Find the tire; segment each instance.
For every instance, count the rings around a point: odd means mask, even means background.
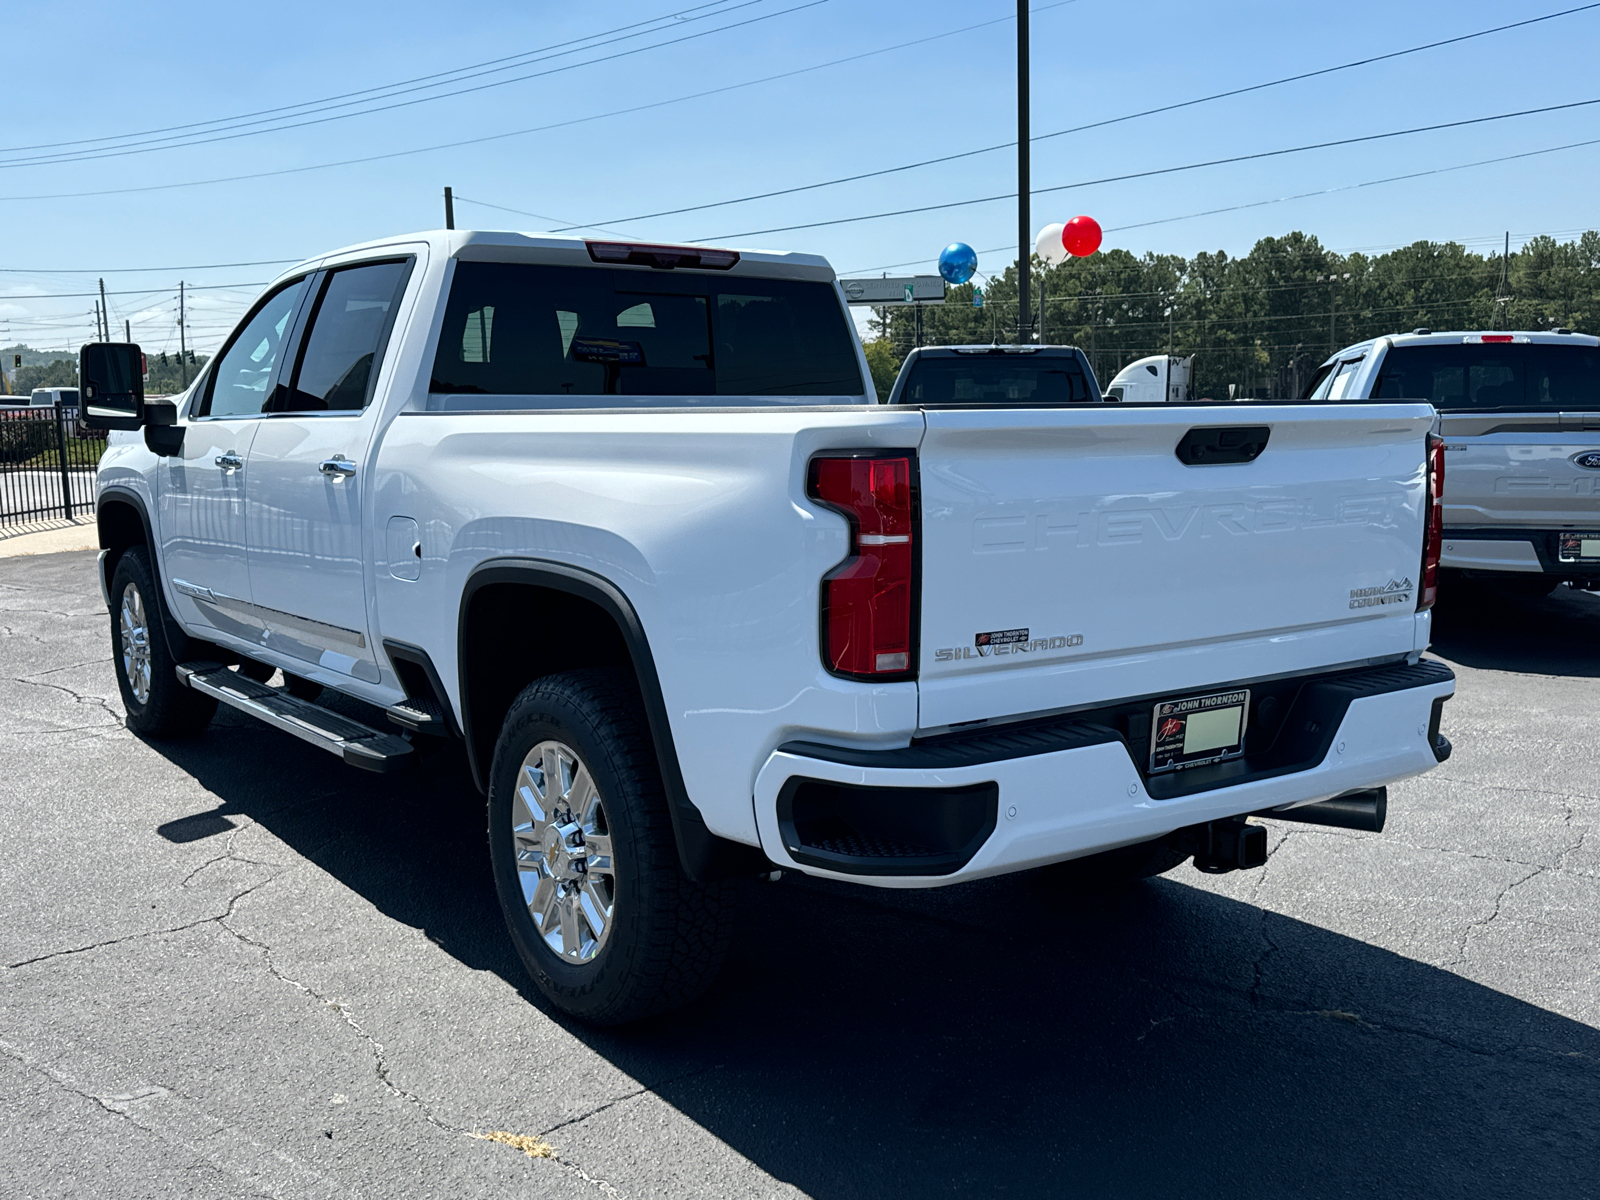
[[[128,728],[138,735],[152,737],[176,737],[196,734],[208,725],[216,711],[217,701],[181,685],[161,622],[160,600],[144,547],[135,547],[124,552],[119,559],[111,582],[111,636],[114,664]]]
[[[593,1026],[619,1025],[680,1007],[699,996],[715,978],[727,951],[733,921],[732,884],[694,884],[682,872],[658,766],[641,701],[631,678],[611,670],[582,670],[547,676],[526,688],[510,708],[495,747],[488,800],[488,834],[495,885],[513,943],[539,990],[559,1011]]]
[[[1176,847],[1165,839],[1158,839],[1048,866],[1042,869],[1042,874],[1049,884],[1070,891],[1086,892],[1113,890],[1171,871],[1191,857],[1192,852]]]
[[[291,696],[309,702],[313,702],[319,698],[323,690],[322,685],[302,677],[284,672],[284,686]]]

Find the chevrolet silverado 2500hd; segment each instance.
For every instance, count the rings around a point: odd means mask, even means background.
[[[1332,401],[1384,401],[1404,398],[1430,402],[1439,412],[1448,468],[1443,503],[1444,538],[1440,567],[1517,593],[1544,595],[1563,582],[1600,589],[1600,338],[1566,331],[1437,333],[1420,329],[1412,333],[1375,338],[1332,355],[1314,377],[1307,395]]]
[[[1433,412],[1426,404],[1114,405],[1020,401],[878,404],[835,274],[819,257],[449,230],[373,242],[304,263],[274,282],[175,403],[143,403],[133,346],[91,344],[81,355],[87,419],[116,429],[97,475],[102,580],[127,723],[147,737],[196,732],[223,703],[373,771],[406,763],[424,738],[460,738],[486,803],[490,860],[513,943],[543,992],[569,1014],[614,1023],[684,1002],[709,981],[727,944],[732,879],[781,869],[884,887],[929,887],[1078,859],[1133,878],[1189,859],[1210,872],[1260,865],[1266,833],[1246,813],[1380,828],[1386,783],[1430,770],[1449,751],[1438,725],[1454,676],[1425,659],[1438,537]]]

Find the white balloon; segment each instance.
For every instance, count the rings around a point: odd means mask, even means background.
[[[1051,265],[1058,265],[1066,261],[1069,256],[1063,241],[1065,225],[1061,223],[1052,223],[1039,231],[1036,241],[1036,250],[1039,256]]]

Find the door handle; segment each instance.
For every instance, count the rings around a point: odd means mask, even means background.
[[[322,461],[319,469],[325,475],[333,479],[342,479],[350,477],[355,474],[357,467],[356,463],[347,459],[343,455],[337,454],[332,458]]]
[[[225,471],[232,471],[242,469],[245,460],[236,452],[230,451],[215,457],[215,464]]]

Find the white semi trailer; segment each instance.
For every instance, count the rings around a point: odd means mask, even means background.
[[[1191,385],[1194,356],[1156,355],[1137,360],[1119,371],[1104,391],[1107,402],[1144,403],[1181,402],[1193,399]]]

